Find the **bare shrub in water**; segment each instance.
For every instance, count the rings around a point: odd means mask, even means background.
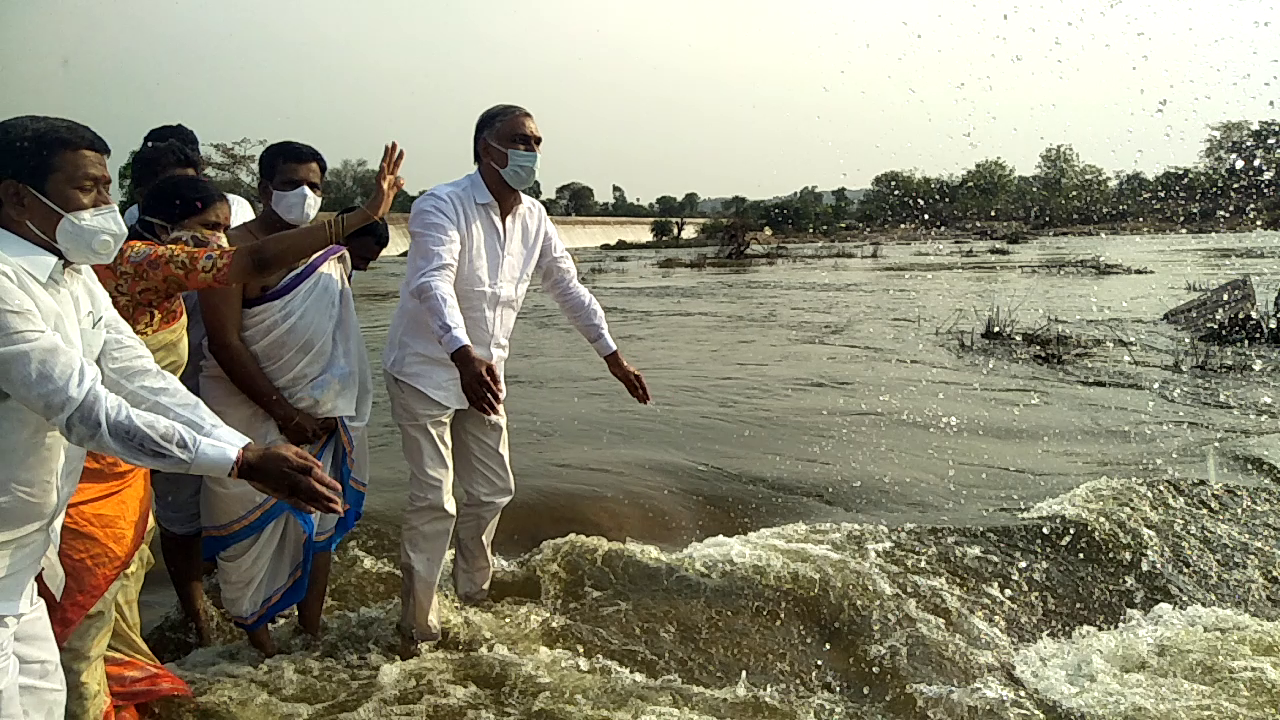
[[[1145,275],[1151,274],[1155,272],[1148,268],[1136,268],[1119,263],[1107,262],[1101,257],[1096,256],[1088,258],[1050,262],[1045,264],[1023,266],[1023,272],[1065,275]]]
[[[959,351],[1004,356],[1018,361],[1027,360],[1046,365],[1060,365],[1091,354],[1106,343],[1102,339],[1082,337],[1065,328],[1061,322],[1051,317],[1035,328],[1020,329],[1016,310],[994,305],[982,320],[980,327],[965,331],[955,331],[955,325],[938,333],[952,335]]]

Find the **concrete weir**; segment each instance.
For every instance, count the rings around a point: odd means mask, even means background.
[[[565,245],[570,248],[597,247],[622,240],[633,243],[649,242],[652,236],[649,230],[652,218],[595,217],[552,217],[553,221]],[[408,213],[394,213],[388,216],[391,238],[385,254],[392,256],[407,254],[409,245],[409,237],[407,229]],[[687,221],[685,236],[694,235],[704,221],[692,219]]]

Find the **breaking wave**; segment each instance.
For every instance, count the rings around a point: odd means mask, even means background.
[[[227,644],[192,652],[174,663],[198,695],[195,703],[166,705],[162,716],[176,718],[542,718],[724,718],[728,719],[1015,718],[1239,718],[1272,716],[1280,702],[1280,624],[1274,623],[1279,589],[1280,496],[1275,489],[1166,478],[1096,480],[995,526],[975,527],[795,524],[702,541],[677,551],[576,535],[554,540],[501,567],[489,606],[465,607],[445,596],[446,640],[418,659],[402,662],[395,658],[399,577],[393,528],[370,528],[338,554],[325,636],[317,641],[295,633],[290,618],[276,628],[284,654],[261,663],[231,627],[219,629]]]

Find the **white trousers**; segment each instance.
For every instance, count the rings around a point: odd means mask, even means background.
[[[492,576],[492,542],[501,512],[515,494],[514,476],[511,469],[505,410],[490,418],[473,409],[456,410],[440,403],[413,386],[385,372],[393,419],[400,429],[404,454],[409,467],[408,500],[402,531],[401,568],[403,575],[401,633],[419,641],[433,641],[441,635],[436,591],[451,538],[455,545],[453,580],[459,599],[466,603],[486,598]]]
[[[36,586],[34,580],[28,591],[34,602],[28,612],[17,616],[0,616],[0,720],[63,720],[66,706],[66,685],[58,648],[52,629],[46,605],[36,594]]]

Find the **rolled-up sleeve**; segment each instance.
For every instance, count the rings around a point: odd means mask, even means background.
[[[68,344],[43,320],[31,299],[9,279],[0,276],[0,390],[59,430],[70,444],[117,457],[133,464],[166,471],[221,476],[229,475],[241,448],[249,441],[223,424],[171,376],[158,367],[142,344],[107,301],[101,328],[103,349],[98,359],[109,369],[105,377],[100,367]]]
[[[428,193],[413,203],[408,226],[410,245],[407,262],[407,292],[425,308],[432,332],[448,354],[472,343],[466,330],[455,287],[461,243],[461,236],[456,219],[447,202],[439,196]]]
[[[567,319],[587,340],[602,358],[617,351],[617,347],[609,332],[604,312],[598,301],[580,281],[576,267],[570,254],[558,235],[553,223],[547,218],[536,269],[541,278],[542,287],[555,301]]]

